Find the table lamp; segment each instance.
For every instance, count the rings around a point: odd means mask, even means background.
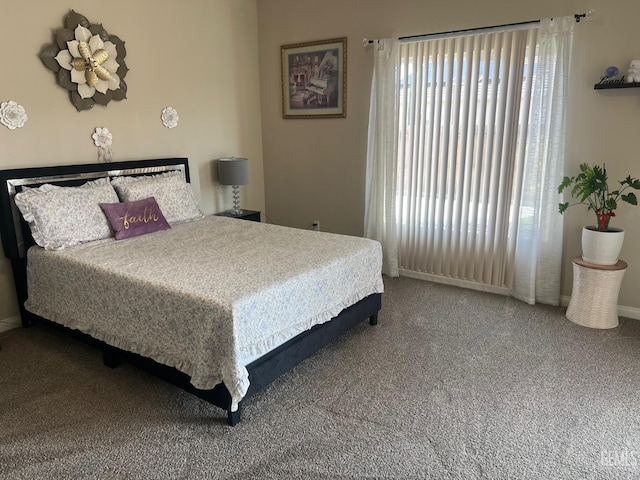
[[[233,207],[232,211],[234,215],[240,215],[244,212],[240,208],[240,203],[239,186],[249,184],[249,167],[247,158],[238,158],[232,157],[230,158],[220,158],[218,161],[218,179],[220,184],[225,185],[231,185],[233,190]]]

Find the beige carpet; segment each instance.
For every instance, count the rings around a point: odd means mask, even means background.
[[[619,328],[601,332],[569,323],[562,308],[528,306],[509,298],[403,278],[388,279],[378,326],[364,323],[283,377],[246,404],[241,425],[228,428],[224,412],[128,365],[112,370],[103,366],[99,350],[44,327],[14,330],[0,340],[0,478],[213,479],[467,478],[472,479],[639,478],[640,470],[640,322],[623,319]]]

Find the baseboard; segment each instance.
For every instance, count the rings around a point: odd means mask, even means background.
[[[633,319],[640,320],[640,308],[624,306],[622,305],[618,305],[618,316]],[[568,306],[571,296],[561,296],[560,300],[562,306]]]
[[[3,332],[16,328],[21,326],[21,317],[19,316],[14,316],[16,317],[12,317],[4,319],[0,319],[0,333]]]
[[[477,282],[462,280],[451,278],[441,275],[432,274],[402,269],[399,269],[399,274],[403,276],[432,282],[474,290],[503,295],[510,296],[510,289],[503,287],[497,287]]]

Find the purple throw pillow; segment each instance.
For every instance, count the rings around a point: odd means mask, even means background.
[[[145,199],[124,203],[99,203],[114,233],[117,240],[128,238],[162,230],[166,230],[171,228],[167,221],[160,210],[154,197],[145,198]]]

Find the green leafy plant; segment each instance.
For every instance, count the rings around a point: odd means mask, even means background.
[[[567,202],[559,204],[559,213],[563,214],[570,206],[579,205],[586,205],[588,209],[594,211],[597,217],[597,231],[608,231],[610,219],[615,216],[615,212],[620,201],[634,205],[638,204],[636,195],[632,192],[624,193],[629,189],[640,190],[640,179],[629,176],[617,182],[621,185],[615,190],[609,191],[607,171],[604,165],[601,167],[597,165],[591,166],[584,162],[580,167],[580,173],[574,177],[565,176],[558,189],[558,193],[562,194],[565,189],[570,188],[571,196],[578,201],[574,203]]]

